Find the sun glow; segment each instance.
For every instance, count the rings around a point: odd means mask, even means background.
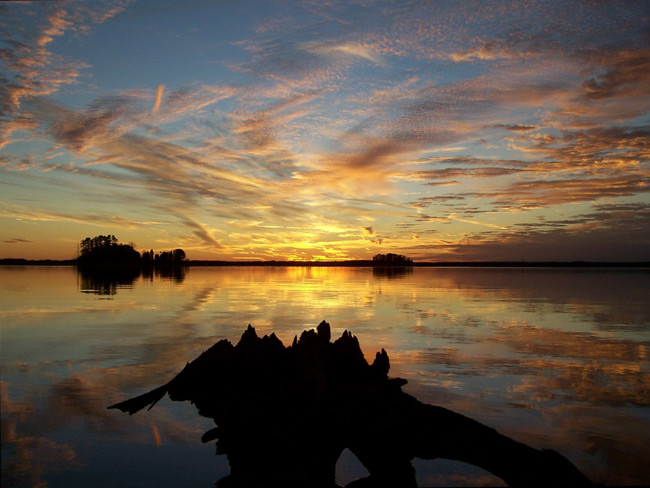
[[[1,74],[7,88],[0,95],[6,116],[0,134],[0,225],[0,257],[71,258],[75,242],[87,235],[112,234],[143,249],[182,246],[191,251],[190,259],[244,260],[369,258],[380,252],[404,253],[417,260],[497,260],[510,255],[529,260],[650,260],[649,164],[645,145],[650,96],[645,11],[637,2],[609,5],[597,11],[562,2],[477,4],[469,16],[466,5],[416,1],[407,11],[390,2],[358,7],[341,2],[307,9],[287,2],[270,12],[249,3],[240,10],[230,5],[167,9],[146,1],[87,9],[83,3],[7,3]],[[134,19],[144,4],[153,11],[147,46]],[[526,26],[514,36],[508,26]]]

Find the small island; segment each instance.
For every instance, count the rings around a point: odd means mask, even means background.
[[[373,266],[382,266],[386,267],[401,266],[413,266],[413,260],[405,255],[392,253],[386,254],[378,254],[373,257]]]
[[[135,249],[135,243],[120,244],[114,235],[100,235],[92,238],[88,237],[80,241],[78,255],[75,261],[78,266],[98,266],[113,265],[136,267],[181,266],[187,264],[186,252],[182,249],[177,249],[155,253],[151,250],[140,253]]]
[[[88,237],[80,241],[77,256],[72,263],[76,265],[80,275],[80,292],[109,296],[116,295],[118,288],[130,288],[138,277],[142,276],[146,279],[152,280],[154,275],[181,283],[184,279],[188,262],[184,249],[178,249],[156,253],[152,250],[139,252],[135,248],[135,243],[121,244],[114,235],[99,235],[92,238]]]

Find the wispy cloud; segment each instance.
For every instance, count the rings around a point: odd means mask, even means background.
[[[493,228],[502,230],[506,230],[508,228],[503,226],[495,224],[473,220],[462,218],[457,217],[454,213],[450,215],[446,216],[446,219],[453,220],[461,222],[468,223],[475,225]]]
[[[185,225],[194,228],[194,233],[201,241],[209,246],[214,249],[219,249],[223,247],[204,225],[194,221],[187,217],[184,221]]]
[[[164,85],[160,84],[162,85],[158,85],[156,93],[155,100],[152,110],[152,113],[155,114],[158,112],[162,99],[164,91]]]
[[[158,225],[170,222],[142,221],[137,221],[129,220],[121,216],[106,214],[54,212],[47,211],[37,208],[30,208],[25,206],[9,205],[5,204],[0,206],[0,216],[7,218],[8,217],[37,222],[57,222],[66,223],[71,222],[87,224],[99,227],[104,227],[108,225],[125,229],[136,229],[145,225]],[[22,240],[16,238],[9,240],[3,242],[8,243],[27,243],[32,241]]]
[[[28,239],[22,238],[15,238],[17,237],[6,240],[5,240],[2,242],[9,244],[21,244],[29,243],[34,242]]]
[[[646,204],[604,204],[596,207],[597,211],[562,220],[551,220],[543,219],[527,223],[517,224],[501,232],[495,231],[467,236],[460,242],[447,242],[439,241],[434,244],[419,244],[410,248],[413,253],[429,260],[438,253],[447,260],[469,260],[536,261],[568,260],[615,261],[625,260],[634,261],[650,261],[650,253],[646,244],[650,238],[648,227],[650,220],[650,207]],[[625,256],[621,256],[619,251],[626,248]]]
[[[385,65],[385,62],[379,54],[370,46],[357,43],[348,42],[349,43],[308,44],[303,47],[308,51],[315,54],[326,56],[338,56],[343,55],[361,58],[381,66]]]
[[[99,22],[118,22],[129,13],[129,4],[114,3],[92,13],[84,4],[49,4],[36,9],[38,22],[4,35],[2,105],[5,116],[0,127],[1,169],[15,181],[38,181],[41,188],[56,187],[63,177],[78,184],[88,203],[88,215],[109,217],[98,209],[109,201],[108,188],[137,202],[146,219],[123,215],[126,221],[173,221],[178,236],[197,248],[237,256],[307,253],[325,255],[337,246],[352,257],[373,253],[377,246],[421,246],[412,250],[436,247],[454,254],[460,249],[495,249],[493,239],[505,236],[508,243],[523,242],[518,225],[533,224],[541,212],[563,213],[569,220],[587,208],[609,203],[620,205],[642,202],[648,193],[648,50],[644,38],[639,5],[582,9],[559,2],[548,4],[453,4],[418,2],[405,5],[281,7],[268,19],[254,14],[215,51],[195,51],[204,66],[175,83],[173,73],[146,77],[148,85],[124,75],[119,88],[96,89],[104,80],[93,80],[95,66],[63,56],[58,42],[84,40]],[[36,195],[23,214],[68,215],[66,204],[57,209]],[[78,89],[84,92],[84,106],[66,96]],[[580,227],[585,234],[596,232],[591,219]],[[107,187],[106,194],[92,201],[100,182]],[[207,65],[220,67],[208,78],[202,71]],[[16,21],[26,12],[17,8],[8,10]],[[207,41],[199,27],[191,34]]]
[[[78,10],[79,4],[52,3],[47,6],[48,12],[42,23],[32,32],[25,30],[22,39],[13,38],[7,31],[9,23],[22,21],[14,16],[16,12],[13,8],[4,10],[7,15],[1,34],[1,41],[6,47],[0,50],[0,59],[4,66],[0,86],[0,114],[3,119],[0,123],[0,148],[8,143],[13,132],[20,129],[31,128],[39,123],[31,120],[32,116],[28,111],[20,111],[23,101],[56,93],[63,86],[78,83],[84,69],[90,68],[86,63],[67,60],[50,49],[49,45],[57,38],[62,36],[68,31],[86,31],[85,25],[91,20],[83,12],[90,13],[83,7]],[[106,3],[91,13],[92,22],[100,23],[120,12],[124,5],[119,6]]]

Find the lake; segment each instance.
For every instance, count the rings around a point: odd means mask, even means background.
[[[210,487],[230,470],[225,456],[215,456],[214,444],[201,444],[200,434],[213,427],[211,420],[199,417],[192,405],[163,399],[153,409],[130,416],[105,407],[163,384],[214,342],[226,338],[236,343],[249,323],[262,335],[274,332],[287,345],[304,329],[315,328],[322,319],[331,323],[333,339],[348,330],[357,336],[368,361],[384,347],[391,360],[390,376],[408,379],[404,390],[425,402],[439,405],[474,418],[523,443],[558,450],[595,482],[618,485],[650,483],[650,288],[649,269],[480,268],[416,268],[385,274],[371,268],[281,267],[193,267],[177,273],[103,278],[79,273],[73,267],[0,267],[2,446],[2,485],[21,487]],[[501,481],[484,471],[455,461],[414,461],[420,486],[495,485]],[[347,450],[337,464],[337,482],[344,484],[365,474],[365,470]],[[259,418],[268,421],[261,404]]]

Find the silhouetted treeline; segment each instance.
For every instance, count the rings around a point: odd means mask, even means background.
[[[378,254],[373,257],[373,265],[378,266],[412,266],[414,261],[410,258],[401,254],[387,253],[389,254]]]
[[[34,260],[30,260],[23,258],[2,258],[0,261],[0,265],[5,266],[69,266],[74,265],[76,261],[73,259],[63,260],[41,259]]]
[[[134,248],[135,244],[120,244],[114,235],[100,235],[92,238],[88,237],[80,241],[79,252],[76,263],[81,266],[86,265],[107,264],[125,266],[137,266],[145,268],[155,266],[178,266],[186,263],[186,252],[182,249],[178,249],[156,253],[152,250],[140,253]]]
[[[134,249],[133,245],[129,244],[119,244],[117,238],[113,235],[101,235],[91,238],[87,237],[80,242],[79,251],[79,255],[77,259],[77,264],[105,264],[139,265],[141,262],[141,256],[139,252]]]
[[[177,265],[186,261],[186,252],[182,249],[176,249],[172,251],[164,251],[155,255],[153,250],[143,252],[141,256],[142,265],[151,265],[162,266]]]

